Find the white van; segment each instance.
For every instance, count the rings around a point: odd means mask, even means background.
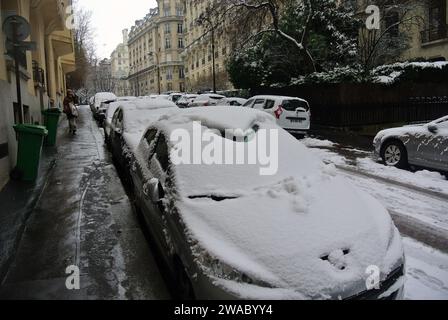
[[[310,107],[307,101],[296,97],[278,96],[255,96],[248,100],[243,106],[267,112],[276,117],[278,125],[293,134],[301,135],[305,135],[310,131],[311,117],[311,112]]]

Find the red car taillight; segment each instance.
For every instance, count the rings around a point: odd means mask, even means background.
[[[283,111],[283,107],[281,106],[279,106],[277,110],[274,112],[277,119],[280,119],[281,114],[282,116]]]

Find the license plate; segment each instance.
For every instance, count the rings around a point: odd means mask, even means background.
[[[301,123],[306,120],[302,118],[288,118],[291,122],[292,123]]]

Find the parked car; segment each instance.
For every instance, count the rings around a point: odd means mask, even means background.
[[[185,94],[181,93],[170,93],[169,98],[169,100],[173,102],[173,103],[177,103],[177,101]]]
[[[400,235],[386,209],[374,198],[349,184],[346,180],[327,167],[302,144],[275,123],[274,119],[266,113],[246,108],[219,107],[213,108],[199,108],[187,109],[154,122],[145,132],[131,162],[136,201],[168,272],[175,280],[179,298],[218,299],[396,299],[402,297],[404,278],[404,254]],[[212,130],[216,145],[239,148],[241,143],[247,153],[251,139],[267,136],[261,132],[275,130],[278,134],[278,167],[278,174],[262,176],[257,165],[220,165],[179,163],[172,158],[179,156],[182,145],[192,146],[196,141],[173,142],[172,133],[187,132],[191,138],[195,127],[192,121],[201,121],[203,130]],[[247,134],[243,142],[235,142],[232,137],[222,137],[219,133],[225,129],[240,129]],[[371,267],[378,271],[379,290],[365,285]]]
[[[296,97],[278,96],[270,96],[255,96],[248,100],[243,106],[246,107],[267,112],[276,117],[279,126],[291,133],[300,136],[304,136],[309,132],[311,123],[311,112],[310,107],[307,101]]]
[[[179,108],[186,108],[191,104],[195,101],[194,100],[199,96],[196,94],[185,94],[176,102],[178,103],[176,103]]]
[[[223,103],[220,105],[237,106],[242,106],[247,103],[248,100],[246,99],[235,97],[229,97],[231,98],[227,98],[223,99]]]
[[[215,106],[219,105],[226,97],[221,95],[213,94],[201,94],[188,106],[191,107],[198,107]]]
[[[106,111],[104,117],[103,125],[105,136],[105,141],[109,146],[109,140],[112,121],[113,116],[115,112],[120,106],[124,107],[129,105],[125,102],[129,102],[137,100],[137,99],[138,98],[130,96],[132,97],[119,97],[116,102],[110,103],[109,106]],[[133,104],[128,104],[131,106],[133,106]]]
[[[129,178],[130,162],[130,157],[132,153],[138,145],[144,131],[146,127],[159,119],[162,115],[179,110],[175,104],[164,99],[147,99],[145,100],[136,100],[124,102],[116,109],[112,119],[109,131],[109,144],[112,155],[118,166],[125,172],[125,176]]]
[[[442,118],[426,124],[401,127],[384,130],[378,133],[374,140],[375,155],[381,158],[387,166],[394,166],[400,168],[404,168],[410,165],[416,166],[448,172],[448,115]]]
[[[95,94],[95,95],[93,99],[93,103],[91,106],[92,113],[95,115],[100,107],[102,102],[107,101],[113,101],[117,99],[116,95],[112,93],[108,92],[102,92]]]
[[[102,126],[105,118],[105,114],[110,104],[116,101],[117,100],[109,100],[101,102],[100,106],[93,115],[95,120],[97,121],[100,126]]]

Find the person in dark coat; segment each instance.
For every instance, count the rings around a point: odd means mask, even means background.
[[[68,91],[67,89],[67,95],[64,100],[63,103],[64,110],[63,110],[66,115],[69,122],[69,126],[70,132],[74,135],[76,135],[77,127],[76,120],[78,116],[77,107],[76,109],[77,98],[73,91],[69,89]]]

